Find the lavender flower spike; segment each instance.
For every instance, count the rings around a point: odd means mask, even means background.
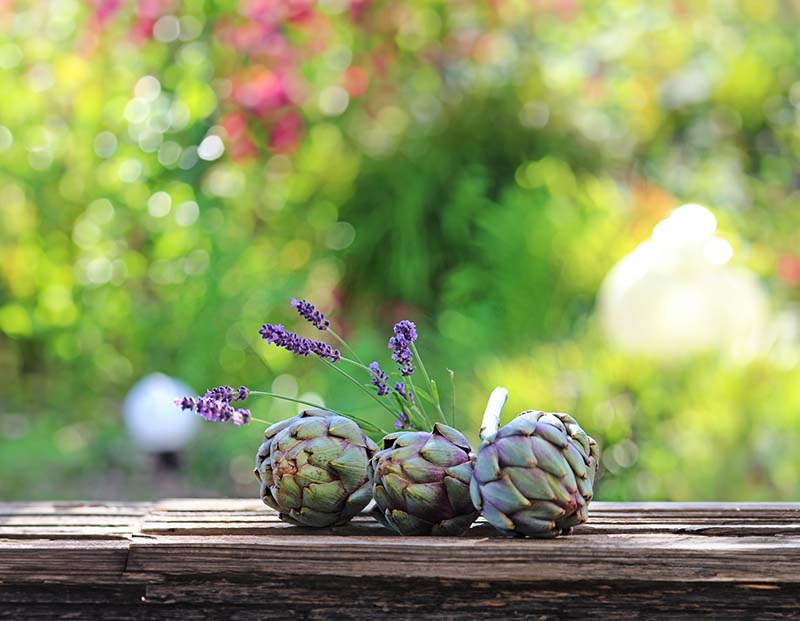
[[[232,387],[227,385],[210,389],[206,392],[205,397],[214,399],[228,403],[235,401],[244,401],[249,395],[249,389],[241,385],[236,391]]]
[[[417,428],[410,421],[406,413],[402,411],[396,414],[397,418],[394,424],[394,428],[397,430],[408,429],[412,429]]]
[[[403,320],[394,325],[394,331],[395,335],[389,339],[388,348],[393,350],[392,358],[398,365],[401,375],[408,377],[414,372],[415,368],[412,364],[413,355],[410,347],[412,342],[417,341],[417,336],[416,327],[414,323],[408,320]]]
[[[287,331],[282,324],[264,324],[259,332],[264,339],[269,343],[287,350],[298,356],[308,357],[310,354],[314,354],[324,359],[328,359],[332,362],[337,362],[341,357],[340,351],[323,342],[302,337],[298,334]]]
[[[372,377],[371,383],[377,388],[377,396],[383,396],[389,393],[388,376],[385,372],[381,370],[378,361],[374,361],[368,366]]]
[[[300,316],[305,319],[319,330],[324,331],[330,326],[330,322],[321,311],[320,311],[311,303],[305,300],[291,299],[291,306],[295,308]]]
[[[252,413],[246,409],[236,409],[230,404],[234,401],[240,401],[247,398],[249,391],[246,387],[242,386],[236,391],[230,386],[220,386],[209,390],[201,397],[184,397],[174,401],[183,410],[193,411],[207,420],[218,422],[226,422],[231,421],[236,425],[248,424]]]
[[[249,423],[251,418],[251,414],[250,410],[246,409],[237,409],[233,415],[233,421],[234,425],[240,426]]]
[[[394,385],[394,391],[402,398],[413,404],[414,402],[414,393],[406,388],[406,384],[402,382],[396,382]]]

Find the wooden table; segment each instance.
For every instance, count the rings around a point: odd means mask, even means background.
[[[0,619],[159,619],[370,618],[415,619],[425,617],[461,619],[555,618],[671,618],[693,616],[727,619],[800,617],[800,504],[638,503],[592,503],[589,523],[556,540],[524,540],[499,537],[487,524],[478,522],[464,538],[396,537],[364,515],[345,528],[307,529],[287,525],[257,500],[192,500],[145,503],[0,503]]]

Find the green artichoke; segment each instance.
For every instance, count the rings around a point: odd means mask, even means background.
[[[539,537],[555,537],[561,534],[568,534],[572,527],[587,520],[588,505],[593,493],[593,485],[599,454],[597,443],[585,433],[571,415],[526,411],[485,439],[476,458],[470,488],[473,503],[496,529],[507,535]]]
[[[257,452],[255,474],[261,483],[261,497],[264,503],[278,511],[281,519],[296,525],[322,527],[343,524],[359,513],[371,500],[371,491],[367,476],[367,464],[377,449],[377,445],[365,435],[355,422],[333,413],[321,410],[309,409],[294,417],[271,426],[265,430],[265,440]]]
[[[410,431],[388,434],[383,441],[383,449],[375,454],[370,461],[368,471],[379,520],[390,528],[403,535],[457,535],[463,533],[479,515],[470,499],[469,488],[473,458],[469,443],[458,430],[436,422],[432,432]]]

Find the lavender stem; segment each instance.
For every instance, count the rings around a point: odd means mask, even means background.
[[[432,399],[437,409],[439,414],[442,418],[442,422],[446,424],[447,420],[439,402],[438,393],[434,388],[423,361],[419,354],[415,344],[411,341],[410,346],[412,351],[419,365],[425,379],[428,384]]]
[[[361,390],[380,405],[384,409],[390,413],[394,418],[395,414],[394,411],[389,407],[380,399],[363,385],[356,379],[348,373],[324,358],[317,356],[317,358],[330,367],[347,378]]]
[[[326,406],[311,402],[293,398],[275,393],[263,391],[250,390],[250,395],[258,395],[267,396],[306,405],[320,409],[327,410],[342,416],[347,416],[346,414],[333,410]]]
[[[428,429],[433,429],[433,424],[428,417],[427,414],[423,408],[414,403],[413,408],[417,410],[424,420],[426,425],[427,425]],[[417,395],[417,390],[414,385],[410,375],[406,378],[412,391]]]
[[[447,369],[450,379],[452,396],[451,405],[451,423],[453,427],[455,427],[456,409],[456,396],[454,378],[455,374],[453,370]]]
[[[250,421],[255,422],[261,423],[270,426],[274,424],[275,423],[266,420],[251,416]]]
[[[373,430],[386,435],[386,431],[370,422],[350,414],[337,411],[329,407],[303,400],[297,399],[274,393],[263,391],[250,391],[250,395],[258,395],[267,396],[280,399],[313,407],[335,413],[343,417],[348,418],[358,423],[363,426],[372,428]],[[258,421],[262,423],[267,421]]]
[[[344,339],[335,332],[332,328],[328,327],[328,332],[345,348],[350,352],[362,367],[366,368],[366,366],[360,358],[356,352]]]

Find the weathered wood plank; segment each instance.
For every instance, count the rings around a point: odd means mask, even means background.
[[[667,533],[724,536],[763,536],[800,534],[800,506],[787,503],[680,503],[676,506],[671,503],[622,503],[598,502],[592,504],[589,523],[576,529],[576,534],[624,534]],[[150,534],[185,535],[247,535],[298,534],[298,529],[279,520],[276,513],[258,501],[216,499],[199,501],[189,500],[171,500],[158,503],[142,522],[140,532]],[[369,518],[358,518],[349,525],[332,530],[307,530],[308,535],[331,534],[373,536],[393,536]],[[482,520],[478,520],[466,537],[494,537],[498,534]]]
[[[201,582],[171,582],[147,587],[146,601],[180,603],[192,601],[222,605],[232,602],[261,604],[263,615],[280,614],[280,603],[276,609],[264,602],[291,600],[300,613],[327,615],[349,614],[381,618],[417,618],[433,612],[440,618],[529,618],[534,615],[546,618],[589,618],[599,616],[637,618],[646,610],[646,618],[658,617],[658,613],[673,619],[679,611],[691,612],[714,605],[718,615],[728,612],[727,618],[751,618],[754,614],[768,611],[787,614],[795,612],[800,591],[796,585],[735,585],[724,583],[691,585],[687,588],[673,583],[622,583],[595,580],[562,582],[470,582],[408,578],[366,578],[362,581],[338,578],[299,580],[277,576],[267,576],[255,583],[219,578],[213,593]]]
[[[800,604],[800,503],[593,503],[588,524],[555,541],[506,539],[481,520],[462,538],[407,538],[396,536],[365,515],[340,528],[310,529],[288,526],[258,500],[177,500],[154,503],[0,503],[0,618],[194,619],[228,617],[232,619],[275,618],[473,618],[480,619],[592,617],[665,619],[700,614],[713,618],[788,618],[796,615]]]
[[[154,510],[173,511],[227,511],[231,510],[250,511],[260,511],[267,508],[261,500],[256,498],[254,499],[228,499],[224,498],[210,499],[166,499],[157,502],[153,508]]]
[[[77,600],[53,606],[51,602],[31,603],[0,599],[0,619],[171,619],[279,619],[294,618],[317,619],[479,619],[483,620],[593,618],[616,619],[671,619],[691,617],[722,619],[778,619],[795,617],[799,595],[796,585],[734,585],[722,583],[683,585],[644,582],[625,584],[610,582],[471,583],[406,579],[369,579],[358,583],[348,579],[335,579],[298,581],[267,576],[258,582],[236,582],[222,578],[214,582],[176,583],[147,587],[147,593],[140,605],[109,600],[103,603]]]
[[[135,571],[174,574],[217,573],[271,573],[278,567],[286,574],[305,574],[312,566],[314,574],[359,577],[397,575],[397,562],[402,561],[405,572],[411,575],[468,580],[506,580],[510,581],[569,580],[577,576],[613,576],[618,580],[800,582],[800,537],[712,537],[681,535],[575,535],[554,540],[524,540],[483,538],[366,537],[365,536],[299,535],[229,536],[217,538],[186,536],[162,536],[147,539],[135,537],[131,545],[128,568]]]
[[[152,505],[140,504],[128,505],[121,503],[31,503],[27,504],[11,503],[0,503],[0,539],[130,539],[133,533],[138,531],[138,525]]]
[[[50,514],[65,515],[71,514],[84,515],[116,515],[141,516],[153,508],[153,503],[102,502],[92,503],[63,501],[65,502],[0,502],[0,517],[10,515],[46,515]]]
[[[147,535],[196,536],[259,535],[289,535],[304,534],[312,537],[322,534],[319,529],[301,528],[282,522],[276,518],[264,521],[230,521],[220,522],[211,520],[200,522],[166,521],[150,521],[142,525],[140,532]],[[337,535],[343,537],[357,536],[390,537],[395,536],[375,520],[366,517],[357,519],[346,525],[339,527],[323,529],[326,534]],[[484,536],[492,534],[488,523],[483,530],[473,527],[474,532],[482,532]]]
[[[5,539],[41,539],[45,537],[49,540],[61,539],[66,540],[131,540],[130,528],[75,527],[50,527],[46,529],[39,527],[23,527],[5,528],[0,525],[0,540]]]
[[[686,521],[664,522],[659,521],[635,522],[605,522],[599,520],[575,529],[574,533],[578,535],[597,534],[662,534],[666,533],[737,537],[744,536],[771,536],[800,535],[800,523],[772,523],[740,522],[716,523],[709,521],[691,524]],[[316,530],[298,528],[275,519],[239,519],[190,521],[164,515],[163,521],[156,518],[143,524],[140,532],[153,535],[198,536],[294,534],[305,533],[312,537],[322,533]],[[335,529],[326,529],[326,534],[373,536],[395,536],[375,521],[366,518]],[[484,521],[478,521],[464,538],[497,537],[495,530]]]
[[[14,540],[0,540],[0,582],[37,582],[48,581],[66,583],[87,583],[106,582],[111,578],[119,580],[124,573],[128,558],[130,540],[85,540],[73,539],[61,540],[39,539],[16,539]]]
[[[110,515],[77,515],[73,514],[61,515],[49,514],[51,515],[25,514],[0,517],[0,526],[10,529],[17,527],[37,527],[46,528],[59,527],[82,526],[123,527],[129,529],[134,524],[144,516]]]
[[[21,583],[17,582],[7,583],[0,582],[0,611],[5,604],[45,605],[98,604],[118,604],[137,605],[142,603],[146,595],[146,587],[144,583],[127,582],[122,583],[119,576],[105,584],[86,584],[47,582]]]

